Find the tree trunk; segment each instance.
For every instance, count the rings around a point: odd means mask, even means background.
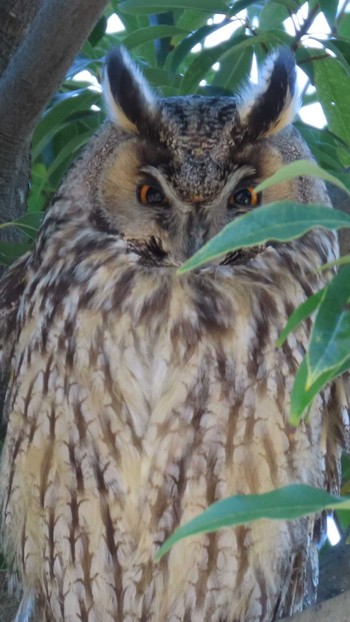
[[[30,168],[29,140],[25,140],[15,158],[11,157],[11,146],[0,154],[0,222],[14,219],[21,215],[25,210]],[[26,36],[43,0],[2,0],[0,8],[0,78],[4,73],[10,61]],[[1,230],[1,240],[18,239],[20,235],[17,229],[13,228]]]
[[[3,57],[1,61],[3,70],[0,83],[0,222],[5,222],[19,216],[25,210],[29,173],[29,145],[32,132],[47,103],[55,93],[79,48],[90,33],[101,12],[107,4],[106,0],[10,0],[5,0],[4,6],[0,11],[0,35]],[[5,229],[8,239],[18,235],[13,231]]]

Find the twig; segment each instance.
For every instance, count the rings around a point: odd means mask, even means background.
[[[320,8],[318,3],[316,3],[305,20],[296,34],[293,45],[292,46],[293,51],[294,51],[298,48],[298,44],[301,39],[308,31],[315,18],[318,13]]]

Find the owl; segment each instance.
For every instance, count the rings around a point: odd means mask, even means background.
[[[330,204],[323,181],[302,176],[257,193],[255,186],[287,163],[312,155],[291,122],[298,104],[293,54],[283,47],[268,57],[257,85],[247,86],[237,97],[161,97],[154,93],[123,47],[107,57],[104,90],[110,117],[73,166],[47,211],[34,251],[14,264],[0,282],[2,365],[11,372],[6,402],[7,436],[2,455],[1,486],[3,549],[24,590],[17,621],[27,620],[33,605],[40,620],[51,622],[270,622],[289,615],[314,601],[317,581],[317,546],[324,530],[321,516],[274,522],[265,520],[180,541],[159,563],[154,560],[161,544],[177,528],[220,499],[237,494],[263,493],[292,483],[304,483],[336,492],[339,486],[339,456],[347,431],[345,389],[339,381],[326,388],[315,400],[308,417],[296,429],[289,424],[290,395],[294,377],[306,349],[311,322],[304,322],[280,349],[275,342],[291,311],[326,283],[328,276],[316,268],[338,256],[335,233],[318,229],[286,244],[273,243],[232,253],[190,273],[179,274],[176,269],[234,218],[277,199]]]

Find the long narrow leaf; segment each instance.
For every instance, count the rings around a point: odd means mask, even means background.
[[[225,20],[219,24],[208,25],[207,24],[197,29],[192,33],[181,41],[169,55],[170,60],[169,65],[170,70],[175,73],[177,70],[180,64],[187,56],[195,45],[203,42],[206,37],[213,32],[217,31],[229,22],[229,20]]]
[[[151,26],[147,28],[139,29],[135,32],[128,33],[123,39],[123,43],[128,49],[132,49],[136,47],[145,43],[166,37],[172,37],[179,34],[186,34],[186,30],[170,25],[162,25],[158,26]]]
[[[317,394],[330,382],[334,380],[350,369],[350,357],[338,367],[331,370],[327,371],[316,379],[312,384],[309,383],[308,378],[308,369],[306,357],[305,357],[300,366],[295,377],[295,379],[291,395],[291,407],[289,420],[292,425],[297,426],[307,408],[309,408]]]
[[[258,43],[263,43],[266,37],[265,33],[261,35],[252,36],[245,35],[238,31],[231,39],[211,48],[203,50],[200,55],[195,57],[184,76],[182,86],[182,93],[190,93],[194,91],[198,85],[200,80],[204,77],[211,67],[215,63],[226,58],[234,58],[240,52],[245,49],[250,48]]]
[[[277,184],[294,178],[298,176],[307,176],[320,178],[333,184],[343,190],[346,194],[350,195],[350,190],[336,177],[323,169],[314,162],[309,160],[300,160],[298,161],[292,162],[286,165],[276,173],[256,186],[255,190],[258,192],[265,190],[267,188]]]
[[[100,103],[100,94],[87,89],[82,89],[69,98],[55,104],[48,110],[36,129],[34,134],[32,156],[33,160],[36,160],[43,150],[53,138],[62,128],[73,115],[90,110],[92,105]]]
[[[341,256],[337,259],[322,265],[319,269],[320,271],[324,271],[329,269],[333,269],[335,267],[339,267],[346,264],[350,263],[350,254],[349,254]]]
[[[316,226],[332,230],[344,227],[350,227],[350,216],[338,210],[331,209],[327,207],[318,205],[302,205],[287,201],[273,203],[259,208],[237,218],[226,226],[222,231],[205,245],[178,270],[180,274],[198,267],[228,253],[242,248],[260,245],[270,241],[286,241],[294,239],[304,234]]]
[[[337,507],[350,508],[350,498],[338,497],[319,489],[304,484],[295,484],[259,495],[239,495],[216,502],[201,514],[175,531],[165,542],[160,549],[157,556],[158,561],[179,540],[192,535],[213,532],[221,528],[230,527],[257,520],[263,518],[291,520],[309,514],[315,513],[324,509]]]
[[[308,385],[313,384],[319,376],[330,370],[338,367],[350,357],[350,310],[349,306],[350,294],[350,265],[347,264],[337,273],[327,287],[318,311],[311,333],[309,347],[307,355],[308,373]]]
[[[350,147],[350,113],[348,103],[350,96],[350,82],[349,77],[350,71],[348,66],[341,63],[337,58],[327,57],[314,64],[315,78],[315,84],[320,102],[325,113],[328,123],[330,129],[344,140]],[[348,166],[350,162],[348,154],[342,153],[343,163]]]
[[[291,332],[295,330],[300,323],[309,316],[316,310],[320,303],[325,293],[325,287],[311,296],[303,303],[297,308],[294,311],[290,316],[286,325],[280,334],[276,342],[276,347],[281,347],[288,336]]]
[[[177,8],[201,10],[210,13],[226,13],[229,4],[224,0],[152,0],[149,2],[145,2],[145,0],[125,0],[119,4],[119,8],[127,13],[136,14],[143,14],[160,13],[169,10],[173,10]]]

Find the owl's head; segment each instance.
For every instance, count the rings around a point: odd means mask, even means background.
[[[106,63],[104,90],[111,122],[110,131],[115,138],[99,176],[94,202],[97,220],[110,231],[118,233],[148,262],[154,265],[178,265],[191,255],[235,217],[264,203],[279,199],[294,198],[302,202],[307,202],[307,192],[296,182],[286,182],[269,190],[262,196],[255,191],[255,186],[282,166],[285,162],[310,156],[299,134],[289,124],[295,114],[299,96],[295,90],[296,73],[293,54],[285,47],[271,54],[262,70],[258,84],[247,86],[238,97],[213,97],[191,96],[163,98],[153,92],[124,48],[120,47],[109,54]]]

